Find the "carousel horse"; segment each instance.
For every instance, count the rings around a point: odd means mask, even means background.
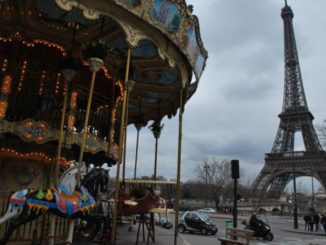
[[[88,240],[93,242],[97,242],[104,241],[105,237],[111,229],[111,221],[112,207],[109,202],[109,199],[114,195],[114,190],[103,189],[103,187],[108,187],[108,185],[103,185],[97,190],[92,191],[97,194],[97,199],[96,197],[97,202],[96,211],[80,220],[79,224],[77,224],[77,232],[82,236]]]
[[[26,196],[27,194],[32,192],[32,189],[23,189],[14,193],[10,196],[7,210],[5,214],[1,217],[0,218],[0,225],[8,220],[18,216],[22,213],[23,209],[22,207],[26,200]],[[76,185],[76,175],[78,171],[78,167],[79,166],[75,165],[65,170],[65,171],[61,176],[59,181],[60,185],[59,184],[60,191],[61,191],[67,194],[71,194],[74,190]],[[85,169],[83,166],[82,170],[82,174],[84,174]]]
[[[119,210],[123,216],[129,216],[135,214],[143,214],[150,211],[151,209],[156,208],[160,206],[160,198],[158,194],[151,188],[139,188],[132,190],[129,194],[125,194],[123,188],[120,193],[119,198]]]
[[[85,218],[94,210],[96,203],[95,198],[97,198],[99,192],[107,192],[108,188],[109,178],[108,170],[100,168],[93,168],[83,179],[80,188],[76,189],[73,193],[67,194],[53,188],[44,189],[40,189],[27,194],[25,197],[25,201],[19,204],[22,210],[19,216],[14,219],[8,225],[8,227],[4,236],[0,241],[0,245],[6,244],[14,230],[20,226],[35,219],[48,212],[64,218],[74,219],[81,218],[81,219]]]

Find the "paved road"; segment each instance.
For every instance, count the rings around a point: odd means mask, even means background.
[[[326,245],[326,235],[321,233],[309,232],[308,234],[302,233],[296,233],[285,230],[293,228],[293,220],[288,218],[276,217],[268,217],[268,222],[270,225],[275,239],[271,242],[260,240],[252,240],[250,244],[255,245]],[[177,245],[217,245],[221,243],[218,240],[219,237],[224,237],[225,233],[225,221],[231,219],[231,216],[226,217],[221,215],[215,215],[210,217],[215,220],[219,230],[216,235],[206,235],[186,233],[179,234]],[[117,245],[126,245],[135,244],[138,225],[133,225],[133,231],[131,232],[127,231],[130,226],[126,224],[118,228],[118,236]],[[168,230],[158,226],[155,229],[155,233],[157,234],[155,243],[151,242],[148,244],[159,245],[170,245],[174,244],[174,228],[169,230]],[[303,231],[304,226],[302,220],[299,220],[299,230]],[[96,244],[94,243],[76,242],[73,244],[77,245]],[[242,228],[241,219],[250,217],[240,217],[237,227]],[[141,236],[139,244],[147,244],[143,242]],[[170,217],[173,222],[173,213]]]
[[[269,223],[271,227],[272,232],[274,235],[274,240],[271,242],[260,240],[253,240],[250,244],[257,245],[326,245],[326,236],[321,235],[314,232],[309,234],[289,232],[284,229],[293,229],[293,220],[290,218],[277,217],[273,216],[274,217],[267,217]],[[213,236],[204,236],[199,234],[195,234],[185,233],[179,235],[190,245],[195,245],[199,244],[206,245],[213,245],[219,244],[218,239],[219,237],[223,237],[225,233],[225,223],[226,217],[222,217],[214,218],[212,215],[211,218],[215,220],[219,230],[217,235]],[[304,226],[301,220],[299,220],[299,229],[303,230]],[[242,228],[241,220],[239,220],[238,225],[239,228]]]

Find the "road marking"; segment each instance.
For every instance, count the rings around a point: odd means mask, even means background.
[[[183,242],[182,241],[182,245],[192,245],[183,237],[185,236],[181,235],[179,236],[181,237]]]

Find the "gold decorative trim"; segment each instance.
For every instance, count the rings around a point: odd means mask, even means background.
[[[121,26],[123,29],[126,35],[126,40],[130,46],[135,47],[137,47],[140,41],[145,39],[149,40],[151,39],[140,31],[141,30],[136,29],[125,23],[120,21],[118,21]]]
[[[50,127],[46,122],[42,121],[36,121],[32,119],[28,119],[20,122],[10,122],[6,120],[0,120],[0,133],[11,133],[16,135],[20,137],[23,141],[28,142],[34,142],[38,144],[43,144],[50,141],[59,140],[59,130]],[[89,152],[95,154],[102,151],[107,153],[108,149],[108,143],[97,136],[88,132],[86,142],[85,152]],[[82,134],[68,133],[66,136],[65,144],[70,145],[74,144],[79,145],[81,144]],[[117,159],[118,153],[117,149],[119,149],[115,143],[111,143],[110,155],[115,159]]]
[[[84,17],[90,20],[95,20],[99,18],[100,17],[100,13],[92,9],[90,9],[83,5],[78,2],[80,1],[70,0],[55,0],[56,4],[62,9],[66,11],[70,11],[75,7],[81,9]]]

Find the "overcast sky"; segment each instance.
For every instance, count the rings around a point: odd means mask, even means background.
[[[187,3],[194,5],[194,14],[198,16],[200,23],[201,36],[209,55],[206,68],[203,74],[197,91],[187,104],[184,116],[183,131],[182,164],[182,172],[181,177],[184,182],[195,177],[194,166],[200,161],[214,157],[221,159],[239,159],[241,167],[249,177],[255,178],[264,165],[264,154],[270,152],[275,138],[279,123],[278,115],[282,109],[284,80],[283,43],[283,22],[280,15],[284,0],[188,0]],[[309,109],[315,117],[314,124],[320,124],[326,117],[326,80],[325,76],[326,64],[325,60],[326,54],[326,0],[287,0],[294,13],[293,22],[305,91]],[[178,130],[178,117],[164,120],[164,127],[159,141],[158,162],[158,174],[171,178],[176,178]],[[140,132],[140,137],[137,176],[151,175],[153,171],[155,140],[152,134],[148,128],[143,128]],[[128,129],[127,177],[133,177],[135,156],[136,132],[131,124]]]

